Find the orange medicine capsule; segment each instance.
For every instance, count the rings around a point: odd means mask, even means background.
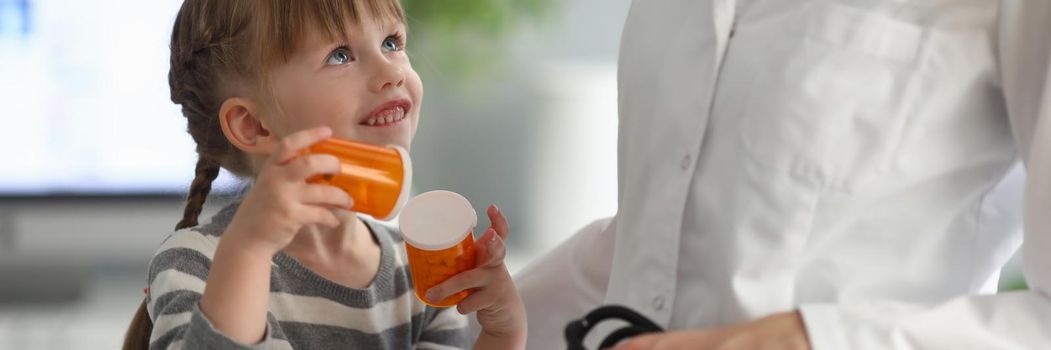
[[[406,150],[398,146],[383,147],[339,139],[327,139],[310,147],[308,152],[334,155],[340,160],[341,168],[339,174],[318,176],[310,179],[309,182],[333,185],[347,192],[354,199],[354,207],[349,210],[370,215],[381,220],[392,220],[408,199],[412,178],[412,167],[410,158]]]
[[[423,296],[429,289],[457,274],[475,268],[476,264],[476,256],[474,245],[473,230],[477,223],[477,216],[468,200],[457,193],[446,191],[432,191],[420,195],[409,201],[402,212],[399,220],[406,247],[413,283],[417,297],[429,305],[440,307],[448,307],[458,303],[469,295],[471,291],[462,291],[436,303],[428,300]]]

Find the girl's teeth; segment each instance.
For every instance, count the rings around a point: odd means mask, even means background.
[[[405,112],[402,107],[398,107],[384,116],[380,116],[369,118],[366,123],[370,126],[382,125],[387,124],[393,123],[401,120],[405,118]]]

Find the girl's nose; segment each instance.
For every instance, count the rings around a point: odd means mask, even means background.
[[[386,89],[400,87],[404,84],[405,76],[404,70],[401,66],[385,60],[378,64],[376,73],[373,75],[369,84],[370,88],[373,92],[380,92]]]

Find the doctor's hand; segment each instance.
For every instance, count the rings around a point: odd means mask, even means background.
[[[614,350],[676,350],[680,349],[703,350],[727,350],[732,349],[751,350],[755,349],[770,350],[809,350],[810,346],[802,319],[797,310],[772,315],[750,322],[719,328],[678,331],[639,336],[620,343]]]
[[[465,290],[472,289],[473,293],[456,305],[461,314],[475,313],[482,332],[475,344],[475,349],[524,349],[527,328],[524,304],[504,263],[506,252],[504,242],[511,231],[506,218],[495,205],[490,205],[486,210],[492,226],[475,242],[477,268],[460,273],[433,287],[425,294],[429,300],[440,300]]]

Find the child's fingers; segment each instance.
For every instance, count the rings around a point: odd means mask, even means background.
[[[300,193],[302,202],[306,204],[325,206],[330,206],[349,209],[354,206],[353,198],[344,191],[334,186],[318,184],[307,184]]]
[[[335,228],[339,226],[340,222],[338,218],[330,209],[316,206],[304,206],[300,214],[302,219],[306,223],[320,224],[331,228]]]
[[[340,171],[341,165],[339,159],[335,156],[327,154],[311,154],[296,158],[287,163],[288,169],[287,176],[293,181],[304,181],[316,175],[335,174]]]
[[[491,223],[491,227],[496,230],[496,233],[499,234],[502,239],[506,240],[510,232],[510,228],[507,219],[495,204],[490,204],[487,210],[487,213]]]
[[[271,158],[278,164],[284,164],[296,157],[301,150],[325,139],[331,137],[332,131],[329,127],[325,126],[299,131],[281,139],[281,140],[272,151]]]
[[[488,280],[488,276],[483,270],[477,269],[465,271],[453,276],[447,280],[429,289],[425,294],[425,298],[432,302],[438,302],[452,295],[468,289],[477,288],[481,287],[487,284]]]
[[[457,311],[460,313],[465,315],[471,313],[476,312],[489,306],[492,304],[492,298],[486,289],[481,289],[474,292],[457,304]]]
[[[486,232],[476,243],[476,267],[481,268],[498,267],[503,264],[506,253],[506,248],[503,241],[493,228],[489,228]]]

